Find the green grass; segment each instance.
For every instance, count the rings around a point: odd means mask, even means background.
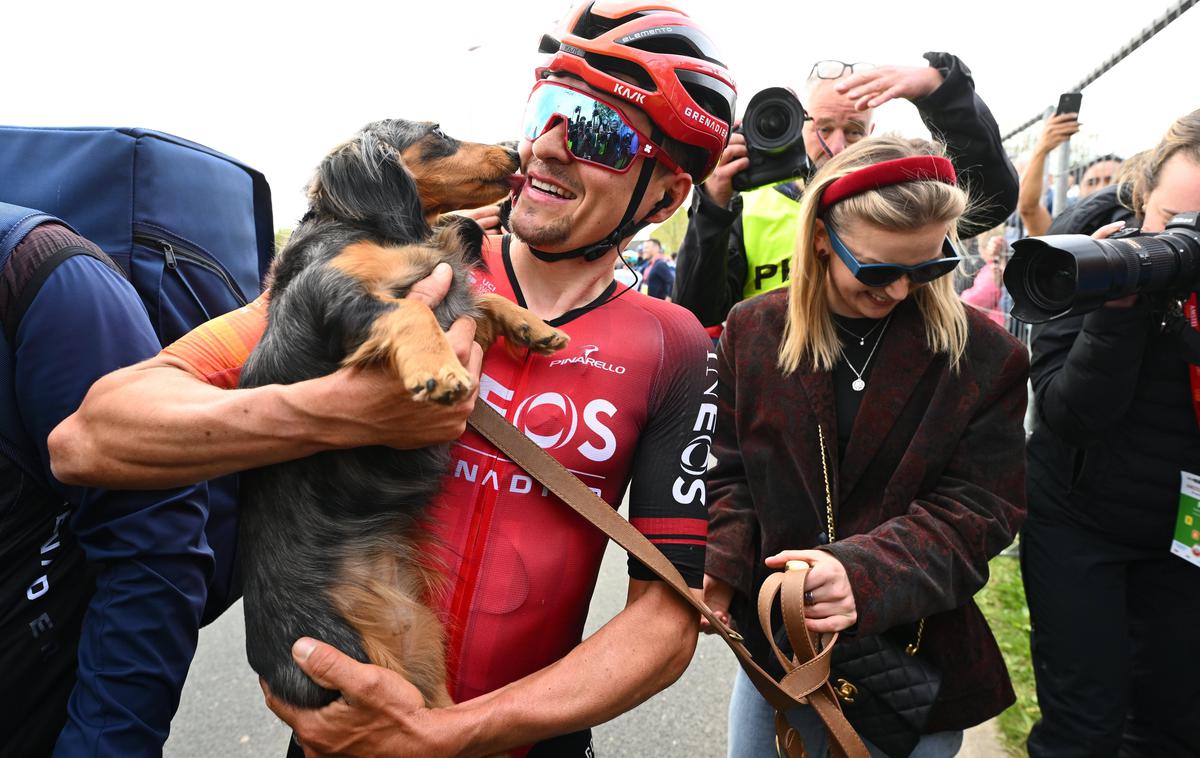
[[[1030,621],[1018,561],[1016,557],[1000,556],[990,562],[991,577],[987,585],[975,598],[987,618],[1005,659],[1017,697],[1017,702],[998,717],[998,725],[1001,738],[1007,750],[1014,755],[1025,755],[1025,739],[1040,713],[1036,698],[1034,677],[1030,657]]]

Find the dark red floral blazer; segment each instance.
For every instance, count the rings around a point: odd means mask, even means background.
[[[709,532],[706,571],[736,588],[733,615],[761,666],[775,665],[752,608],[767,570],[762,559],[785,549],[825,548],[845,564],[857,604],[857,634],[875,634],[927,618],[921,653],[941,668],[944,684],[926,731],[966,728],[997,714],[1015,699],[997,643],[972,598],[988,580],[988,561],[1012,541],[1024,517],[1024,417],[1027,395],[1028,355],[1024,347],[980,312],[968,307],[969,341],[959,372],[951,373],[946,355],[934,355],[926,345],[921,315],[911,300],[898,306],[876,359],[843,460],[837,460],[837,427],[831,373],[801,370],[786,378],[777,367],[777,353],[786,317],[787,293],[781,290],[741,303],[730,312],[718,354],[719,416],[713,450],[717,463],[709,478]],[[817,424],[824,432],[835,518],[836,542],[822,546],[827,519]]]

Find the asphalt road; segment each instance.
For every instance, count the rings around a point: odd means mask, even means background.
[[[203,758],[282,757],[290,732],[266,709],[256,678],[245,661],[243,623],[240,602],[213,624],[201,631],[198,649],[164,753],[165,758]],[[678,683],[634,710],[594,729],[594,741],[598,758],[630,758],[648,756],[688,756],[698,758],[716,758],[725,754],[726,722],[725,709],[737,663],[720,638],[703,636],[690,667]],[[624,606],[627,581],[625,552],[611,544],[602,567],[588,622],[587,634],[602,625]],[[604,682],[581,682],[581,686],[604,686]]]
[[[240,602],[216,622],[201,631],[199,645],[164,754],[165,758],[282,758],[291,732],[266,708],[256,678],[245,660],[243,621]],[[597,758],[723,758],[725,754],[727,701],[738,663],[719,637],[702,636],[690,667],[675,685],[628,713],[593,729]],[[585,633],[590,634],[618,612],[624,606],[627,581],[625,552],[610,543],[602,566]],[[960,758],[1006,758],[992,722],[967,730]],[[604,682],[585,682],[580,686],[603,686]]]

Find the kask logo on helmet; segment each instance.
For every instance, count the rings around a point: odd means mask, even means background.
[[[628,86],[619,83],[614,85],[613,92],[630,101],[641,105],[645,105],[645,95],[632,89]]]

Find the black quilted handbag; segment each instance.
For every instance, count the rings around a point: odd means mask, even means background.
[[[855,638],[842,637],[832,653],[830,680],[842,704],[843,711],[855,730],[891,758],[907,758],[919,741],[941,686],[941,673],[933,664],[915,654],[916,645],[907,646],[915,652],[910,655],[903,644],[886,633]]]
[[[900,630],[860,637],[842,636],[831,655],[830,681],[841,702],[844,715],[859,734],[891,758],[907,758],[920,740],[941,686],[941,673],[933,664],[917,655],[923,637],[925,622],[923,618],[916,626],[915,640],[907,645],[893,638]],[[828,480],[823,431],[818,424],[822,466],[825,480],[828,534],[831,542],[835,535],[832,503]]]

